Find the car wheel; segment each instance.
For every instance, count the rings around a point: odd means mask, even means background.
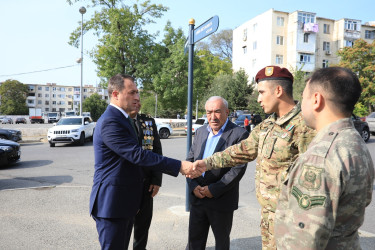
[[[95,130],[94,128],[93,130],[91,138],[92,143],[94,139],[94,134]]]
[[[161,139],[167,139],[170,135],[170,133],[168,129],[164,128],[162,128],[161,130],[160,128],[159,135]]]
[[[50,147],[55,147],[55,143],[51,143],[50,141]]]
[[[368,128],[364,128],[362,131],[361,135],[364,141],[366,142],[368,141],[370,137],[370,133]]]
[[[84,146],[85,142],[85,134],[82,132],[80,136],[79,143],[80,146]]]

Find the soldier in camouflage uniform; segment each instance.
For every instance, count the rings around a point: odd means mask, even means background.
[[[364,220],[365,207],[370,204],[372,196],[374,177],[374,165],[366,145],[361,137],[354,127],[350,117],[355,105],[361,93],[361,86],[356,75],[346,68],[332,67],[317,70],[306,85],[303,95],[302,112],[307,125],[316,129],[318,133],[309,146],[307,151],[299,157],[295,164],[290,167],[288,178],[282,186],[282,190],[276,212],[275,233],[278,249],[361,249],[359,242],[358,230]]]
[[[225,151],[216,153],[202,161],[197,161],[195,165],[199,168],[206,168],[207,170],[237,165],[249,162],[257,159],[256,168],[256,195],[261,207],[261,223],[262,249],[276,249],[274,237],[274,214],[280,190],[280,186],[286,176],[286,171],[290,164],[296,159],[298,155],[306,150],[309,143],[315,134],[314,131],[306,126],[300,113],[300,105],[295,103],[292,96],[292,88],[293,76],[287,69],[274,66],[270,66],[264,68],[258,72],[256,79],[259,94],[258,101],[266,113],[274,113],[253,129],[248,139],[242,141],[238,144],[227,148]]]

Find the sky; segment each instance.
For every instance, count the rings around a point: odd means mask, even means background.
[[[83,1],[70,5],[64,0],[0,0],[0,82],[10,79],[14,79],[27,84],[39,84],[54,83],[61,85],[79,86],[81,81],[81,66],[76,61],[81,56],[81,49],[68,45],[70,33],[79,26],[82,17],[78,10],[92,1]],[[196,27],[217,14],[219,18],[219,31],[223,29],[234,29],[249,20],[270,9],[287,12],[292,12],[299,10],[317,13],[317,17],[323,17],[336,20],[347,18],[361,20],[363,24],[369,21],[375,21],[374,0],[341,1],[335,0],[296,1],[284,0],[253,1],[249,0],[192,0],[188,1],[174,0],[151,0],[152,3],[161,4],[169,8],[162,18],[156,19],[157,23],[147,27],[150,33],[160,32],[159,40],[163,34],[163,30],[168,19],[175,29],[182,28],[187,35],[189,19],[194,18]],[[92,50],[97,42],[97,37],[91,34],[85,34],[83,40],[84,55],[83,68],[83,85],[96,85],[100,82],[96,72],[96,66],[88,56],[88,51]],[[93,15],[95,10],[88,7],[83,20],[89,20]],[[125,0],[126,4],[133,4],[136,0]]]

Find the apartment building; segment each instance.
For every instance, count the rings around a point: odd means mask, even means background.
[[[327,18],[317,17],[316,13],[304,11],[297,11],[290,13],[271,9],[248,21],[233,30],[233,54],[232,61],[234,70],[244,69],[249,76],[250,81],[253,81],[256,74],[261,68],[270,65],[277,65],[281,67],[285,67],[291,70],[296,68],[306,72],[311,72],[318,68],[327,67],[331,64],[337,64],[340,60],[337,55],[337,51],[348,46],[352,47],[356,40],[360,38],[366,40],[369,44],[373,42],[375,38],[375,22],[368,22],[362,25],[360,20],[346,18],[335,20]]]
[[[80,98],[80,86],[72,86],[58,85],[54,83],[48,83],[44,85],[34,84],[26,84],[28,88],[28,96],[26,100],[28,108],[41,108],[42,112],[46,113],[51,112],[59,112],[74,111],[79,112]],[[84,85],[83,88],[83,101],[94,93],[98,93],[103,99],[109,102],[108,93],[107,89],[98,88],[91,85]]]

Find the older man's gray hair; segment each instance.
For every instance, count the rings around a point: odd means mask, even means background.
[[[228,103],[225,99],[220,96],[212,96],[206,101],[205,106],[206,106],[208,102],[209,102],[217,100],[221,100],[227,109],[228,109]]]

